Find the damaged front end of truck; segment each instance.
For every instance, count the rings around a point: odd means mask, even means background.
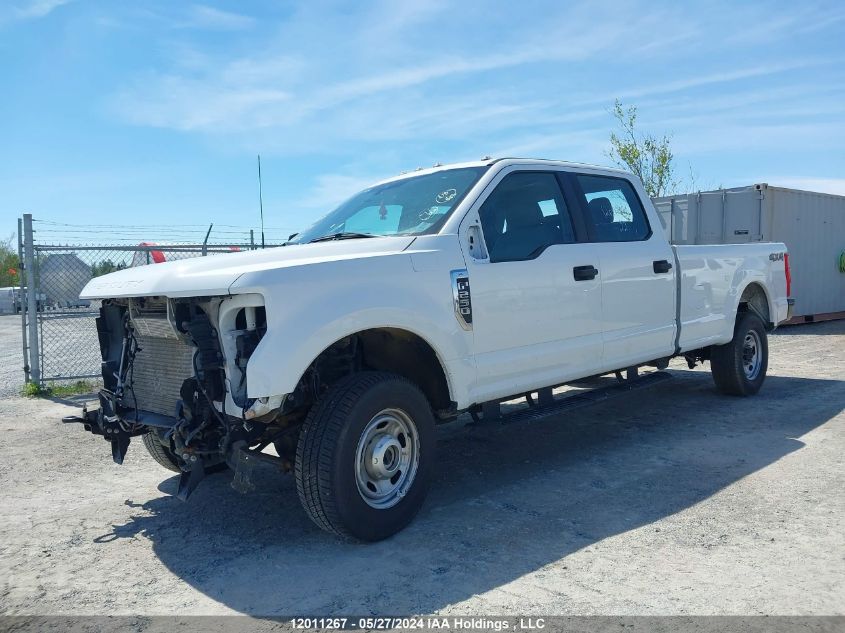
[[[230,467],[235,473],[235,488],[250,489],[250,472],[255,461],[270,461],[287,471],[292,469],[296,436],[302,417],[282,396],[256,399],[247,397],[247,363],[268,328],[262,296],[249,294],[223,297],[178,298],[145,297],[104,300],[96,322],[101,352],[103,388],[99,393],[99,407],[62,420],[82,424],[85,429],[110,441],[114,461],[122,465],[131,439],[140,436],[158,462],[180,473],[177,497],[185,500],[207,473]],[[278,457],[261,452],[273,443]]]

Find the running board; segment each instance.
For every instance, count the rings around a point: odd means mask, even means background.
[[[482,419],[473,414],[474,423],[497,423],[505,424],[536,421],[574,409],[609,400],[639,389],[645,388],[663,382],[672,378],[671,374],[663,371],[657,371],[638,377],[621,380],[615,384],[578,393],[558,399],[553,399],[551,387],[538,391],[538,402],[532,404],[533,398],[527,394],[526,399],[530,407],[510,413],[502,414],[500,410],[501,403],[497,401],[482,403]]]

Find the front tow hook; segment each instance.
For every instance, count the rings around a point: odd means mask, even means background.
[[[62,416],[61,421],[66,424],[81,423],[86,431],[102,436],[111,443],[113,461],[120,466],[123,462],[130,442],[131,436],[117,424],[103,421],[102,410],[92,411],[93,412],[83,411],[82,417],[76,415]]]

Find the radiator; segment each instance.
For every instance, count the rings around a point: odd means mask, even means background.
[[[172,417],[176,415],[177,401],[181,399],[180,390],[184,380],[193,376],[192,360],[194,348],[173,337],[168,337],[141,335],[138,327],[136,334],[139,349],[136,355],[131,376],[132,392],[128,392],[124,398],[125,406],[135,407],[135,402],[132,397],[133,391],[139,410],[152,412]]]

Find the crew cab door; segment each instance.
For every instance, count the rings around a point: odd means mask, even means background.
[[[597,174],[573,172],[568,177],[582,210],[590,240],[596,246],[602,281],[602,327],[604,346],[604,370],[617,369],[673,354],[676,322],[675,305],[676,296],[674,256],[656,217],[650,218],[633,184],[625,178]]]
[[[583,235],[583,224],[576,225],[556,172],[516,170],[511,166],[492,181],[488,191],[470,210],[462,224],[461,235],[471,294],[474,354],[477,370],[477,382],[473,396],[478,402],[515,394],[586,375],[601,364],[602,348],[601,325],[601,288],[596,245],[579,241],[579,234]]]

